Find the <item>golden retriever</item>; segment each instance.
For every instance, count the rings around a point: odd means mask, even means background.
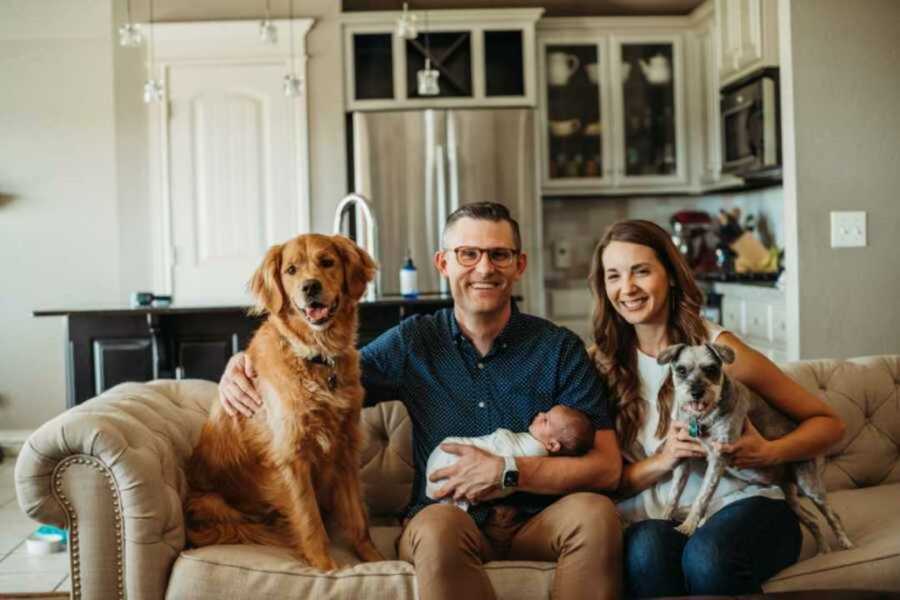
[[[196,546],[224,543],[258,543],[289,546],[297,557],[324,571],[338,567],[330,554],[322,514],[332,513],[363,561],[384,560],[371,541],[358,476],[361,435],[359,421],[363,396],[356,343],[357,303],[375,274],[375,264],[367,254],[346,237],[307,234],[270,248],[249,285],[258,302],[252,313],[269,315],[250,343],[247,353],[258,374],[256,385],[264,403],[252,418],[230,418],[220,404],[215,402],[188,467],[189,496],[185,509],[189,542]]]

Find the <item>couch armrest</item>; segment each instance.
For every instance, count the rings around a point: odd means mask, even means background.
[[[159,381],[143,384],[131,383],[119,385],[47,422],[28,439],[16,463],[15,480],[19,504],[28,515],[38,521],[69,528],[71,583],[74,598],[113,598],[164,599],[171,566],[185,544],[183,502],[186,492],[185,467],[217,392],[215,383],[195,380]]]

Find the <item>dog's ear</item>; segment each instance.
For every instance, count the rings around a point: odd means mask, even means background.
[[[333,235],[331,239],[343,261],[344,265],[346,287],[349,295],[356,300],[360,299],[365,292],[367,285],[375,276],[377,266],[369,254],[347,237],[340,235]]]
[[[713,355],[721,362],[725,364],[730,364],[734,362],[735,358],[735,354],[734,350],[727,346],[721,344],[707,343],[706,346]]]
[[[256,305],[250,309],[250,314],[261,315],[266,313],[279,314],[284,304],[285,295],[282,287],[280,275],[281,263],[281,257],[283,245],[274,245],[267,252],[262,263],[255,272],[248,285],[250,290],[256,301]]]
[[[660,365],[668,364],[674,360],[676,360],[681,351],[686,347],[685,344],[676,344],[668,347],[661,352],[660,353],[657,358],[657,363]]]

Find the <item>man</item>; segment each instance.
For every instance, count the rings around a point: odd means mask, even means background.
[[[447,218],[442,248],[434,255],[434,265],[449,282],[455,306],[432,315],[406,319],[361,350],[360,356],[367,404],[398,398],[405,403],[413,424],[413,449],[416,474],[411,501],[398,547],[400,558],[414,564],[421,599],[492,599],[495,595],[482,563],[499,559],[557,561],[552,597],[561,599],[618,597],[621,583],[621,527],[613,504],[607,497],[590,492],[616,489],[621,472],[621,459],[614,433],[608,392],[600,382],[580,340],[574,334],[547,321],[520,313],[512,300],[512,288],[526,270],[527,256],[522,251],[518,225],[504,206],[494,203],[465,204]],[[457,463],[433,474],[432,479],[445,481],[437,496],[472,503],[468,513],[449,503],[436,503],[426,498],[424,477],[428,455],[445,437],[487,435],[500,427],[525,432],[534,415],[561,403],[586,413],[596,428],[593,447],[585,456],[502,458],[471,446],[444,444],[443,449],[461,456]],[[236,355],[229,363],[220,385],[221,401],[229,412],[250,413],[256,406],[250,367],[243,355]],[[498,491],[511,487],[522,491],[495,504],[489,501]]]

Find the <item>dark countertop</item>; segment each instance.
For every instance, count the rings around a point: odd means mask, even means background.
[[[119,305],[72,308],[34,310],[32,314],[36,317],[52,316],[85,315],[123,315],[132,314],[136,315],[151,314],[163,315],[174,314],[247,312],[251,306],[239,305],[208,305],[186,306],[175,305],[162,307],[142,306],[135,308]],[[372,302],[361,301],[359,306],[411,306],[446,302],[448,306],[452,305],[452,298],[449,294],[437,293],[421,293],[417,299],[408,299],[398,295],[394,296],[384,296]]]

